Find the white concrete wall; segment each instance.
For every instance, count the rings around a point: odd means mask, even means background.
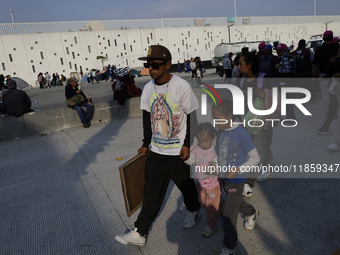
[[[21,77],[34,87],[39,72],[61,73],[68,77],[70,72],[79,71],[81,67],[83,71],[87,68],[102,68],[101,60],[96,60],[96,56],[107,56],[108,60],[104,64],[113,64],[119,67],[130,66],[130,68],[142,67],[142,62],[137,58],[146,55],[148,46],[154,44],[161,44],[169,48],[172,54],[173,63],[181,62],[192,57],[200,56],[202,60],[210,60],[213,56],[215,46],[222,42],[229,42],[228,27],[224,26],[206,26],[202,27],[187,27],[128,30],[117,30],[57,33],[14,35],[0,35],[0,73]],[[301,38],[308,41],[311,35],[324,33],[325,29],[325,23],[302,23],[298,24],[245,25],[230,27],[231,42],[248,41],[277,40],[283,43],[296,45]],[[329,23],[327,28],[335,33],[340,33],[340,22]],[[12,62],[9,56],[11,54]]]

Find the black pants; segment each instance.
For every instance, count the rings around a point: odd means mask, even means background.
[[[243,190],[244,182],[238,183],[233,183],[223,180],[223,189],[225,193],[225,198],[223,212],[223,226],[224,234],[223,243],[225,247],[229,249],[233,249],[236,247],[238,238],[237,231],[237,223],[238,213],[240,212],[245,215],[249,216],[254,214],[255,210],[253,206],[246,203],[243,199],[242,194]]]
[[[330,101],[328,110],[326,119],[323,124],[321,128],[327,131],[328,131],[331,124],[334,119],[335,119],[339,106],[336,95],[331,94],[330,97]]]
[[[196,70],[192,70],[192,79],[195,78],[196,78]]]
[[[187,210],[192,212],[196,211],[200,208],[200,204],[198,200],[198,195],[194,180],[190,178],[190,166],[186,165],[180,156],[167,156],[158,154],[151,151],[146,161],[145,182],[143,193],[144,197],[142,210],[135,223],[135,227],[137,228],[140,235],[147,235],[150,226],[157,216],[163,202],[170,180],[172,180],[180,190],[182,192]]]
[[[225,77],[226,78],[231,78],[232,77],[231,74],[231,70],[229,69],[224,69]]]

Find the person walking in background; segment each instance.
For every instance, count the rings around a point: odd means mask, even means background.
[[[53,73],[52,76],[51,86],[56,87],[57,85],[57,81],[55,73]]]
[[[185,73],[189,72],[187,70],[187,63],[186,59],[184,59],[183,64],[184,69]]]
[[[2,92],[3,94],[7,88],[8,90],[8,88],[4,83],[4,81],[5,79],[3,74],[1,74],[0,77],[0,89]]]
[[[83,96],[84,100],[81,104],[73,106],[67,106],[69,107],[77,111],[77,112],[82,123],[84,128],[89,128],[91,124],[90,122],[91,116],[92,118],[92,113],[94,109],[93,105],[87,98],[80,88],[79,88],[77,79],[75,77],[71,77],[68,81],[68,83],[65,87],[65,95],[66,99],[70,99],[76,95],[76,94],[80,94]],[[86,112],[85,116],[83,113],[83,110],[81,106],[86,107]]]
[[[249,53],[241,57],[239,63],[239,68],[240,72],[244,77],[241,79],[240,84],[241,89],[246,93],[250,87],[254,89],[253,95],[248,95],[255,99],[262,99],[263,109],[270,109],[272,106],[272,95],[271,78],[267,78],[264,73],[259,73],[259,64],[257,56],[253,53]],[[273,128],[270,124],[270,122],[266,122],[260,129],[257,129],[252,132],[247,128],[248,132],[252,134],[252,139],[260,158],[259,166],[264,166],[268,167],[270,163],[270,159],[268,154],[273,138]],[[252,197],[252,190],[255,185],[256,179],[260,181],[264,181],[273,176],[273,172],[267,171],[269,172],[264,173],[257,177],[257,172],[251,172],[249,173],[245,182],[243,196],[248,197]],[[265,116],[265,119],[276,119],[280,118],[281,111],[279,97],[278,97],[276,109],[274,113]],[[248,106],[246,112],[248,112]]]
[[[49,75],[47,71],[45,74],[46,86],[47,87],[51,88],[51,78],[50,73]]]
[[[99,85],[99,82],[97,78],[97,72],[94,68],[92,71],[92,84],[94,84],[94,80],[96,80],[96,81]]]
[[[265,51],[264,49],[266,45],[266,44],[265,42],[261,42],[258,46],[259,52],[255,55],[257,55],[259,61],[261,61],[263,55],[265,55]]]
[[[87,68],[86,67],[86,72],[87,82],[90,83],[91,81],[91,71]]]
[[[84,74],[82,70],[81,69],[79,73],[81,78],[80,81],[80,85],[83,81],[84,79]]]
[[[204,67],[203,62],[202,62],[200,57],[197,57],[197,59],[196,66],[199,71],[200,69],[200,78],[203,79]]]
[[[322,102],[323,108],[326,118],[323,122],[320,128],[313,131],[320,134],[327,135],[330,125],[334,119],[336,114],[337,104],[337,100],[335,95],[331,95],[327,92],[329,84],[329,80],[327,74],[328,69],[331,63],[331,58],[337,55],[339,44],[332,43],[333,37],[333,31],[327,31],[323,33],[324,45],[320,47],[316,50],[315,55],[313,61],[313,76],[318,77],[324,79],[320,79],[320,87],[322,95]]]
[[[324,32],[323,36],[324,44],[315,51],[315,55],[313,61],[313,75],[316,77],[322,78],[326,77],[327,69],[330,63],[331,57],[336,56],[339,45],[332,43],[333,37],[333,32],[329,30]],[[329,94],[327,93],[328,85],[328,79],[320,79],[320,87],[322,95],[322,102],[324,113],[327,114],[329,106],[330,98]],[[322,126],[321,131],[329,131],[327,130],[322,130]]]
[[[191,58],[190,66],[192,74],[192,76],[190,80],[191,82],[192,80],[192,79],[196,77],[196,64],[193,58]]]
[[[225,74],[225,78],[223,80],[224,83],[228,83],[229,82],[229,78],[231,78],[231,71],[232,67],[231,66],[231,62],[229,56],[229,54],[227,53],[225,53],[223,61],[223,71]]]
[[[107,76],[105,82],[107,82],[107,81],[111,76],[111,83],[113,80],[111,67],[109,64],[106,69]]]
[[[316,102],[315,96],[316,92],[316,90],[313,85],[314,85],[312,81],[312,63],[314,56],[314,55],[310,49],[306,47],[306,41],[302,38],[298,43],[298,48],[294,51],[291,54],[299,57],[303,62],[303,68],[304,68],[298,78],[302,78],[302,81],[300,86],[309,90],[311,94],[311,100],[312,102]]]
[[[43,89],[44,88],[43,79],[44,81],[43,74],[40,72],[38,75],[38,81],[40,85],[40,88]]]
[[[329,110],[328,114],[330,115],[338,113],[338,117],[336,123],[333,135],[332,143],[326,148],[332,151],[338,151],[340,148],[340,116],[339,118],[340,110],[340,57],[340,47],[339,47],[337,56],[333,56],[330,61],[331,63],[329,68],[328,69],[327,76],[332,77],[333,77],[333,83],[328,90],[329,93],[331,93],[331,96],[335,96],[336,104],[334,101],[333,105],[334,103],[333,109],[329,108]]]
[[[56,73],[56,85],[59,86],[60,86],[60,78],[58,73]]]
[[[178,70],[178,74],[179,73],[183,72],[181,70],[181,65],[179,61],[178,62],[177,66]]]

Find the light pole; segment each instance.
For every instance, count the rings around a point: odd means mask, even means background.
[[[228,33],[229,39],[229,43],[231,43],[230,31],[230,27],[235,25],[233,23],[232,25],[228,25]]]
[[[314,19],[316,15],[316,0],[314,0]]]
[[[236,26],[237,11],[236,13],[236,0],[234,0],[234,4],[235,18],[234,16],[235,20],[234,22]]]
[[[13,25],[14,23],[13,13],[12,15],[13,11],[10,9],[11,19],[12,17],[12,21]]]

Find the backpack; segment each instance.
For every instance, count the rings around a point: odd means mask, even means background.
[[[259,71],[260,73],[264,73],[268,76],[266,77],[272,77],[273,73],[273,65],[271,61],[269,60],[274,56],[272,55],[267,59],[263,56],[261,56],[261,60],[259,64]]]
[[[302,54],[297,55],[287,54],[285,57],[289,58],[290,64],[291,62],[292,72],[293,72],[295,77],[301,77],[304,71],[304,58],[303,54],[304,52],[300,53]]]
[[[266,74],[261,72],[258,74],[257,81],[257,86],[258,88],[262,88],[263,87],[264,77],[265,75],[266,77]],[[245,80],[246,76],[243,76],[241,79],[240,84],[240,88],[242,89],[243,84]]]

